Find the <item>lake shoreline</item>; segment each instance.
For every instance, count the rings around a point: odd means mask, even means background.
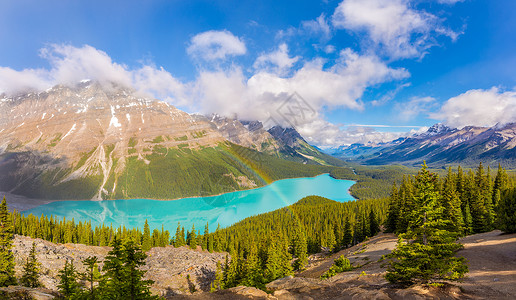
[[[293,204],[306,196],[318,196],[340,202],[355,201],[356,199],[350,195],[349,189],[356,181],[336,179],[325,173],[317,176],[285,179],[276,181],[263,187],[205,197],[196,197],[184,198],[173,201],[162,201],[154,199],[134,199],[103,201],[58,201],[30,209],[22,213],[27,214],[51,216],[59,219],[64,217],[78,221],[91,221],[92,225],[111,224],[115,227],[122,225],[129,228],[140,227],[147,219],[150,227],[160,229],[163,224],[167,230],[171,231],[175,230],[179,221],[185,228],[190,228],[193,224],[197,226],[204,226],[207,222],[213,226],[218,223],[223,227],[229,226],[247,217],[276,210]]]
[[[216,194],[203,196],[189,196],[181,198],[165,199],[143,198],[133,198],[111,199],[104,199],[100,200],[94,199],[59,199],[55,200],[31,198],[6,192],[0,191],[0,197],[6,196],[9,212],[16,208],[16,211],[21,212],[35,208],[39,206],[55,202],[72,201],[106,201],[129,200],[141,199],[159,201],[174,201],[188,199],[214,197],[237,192],[254,190],[266,187],[278,181],[284,180],[306,178],[314,178],[323,175],[328,175],[333,178],[330,173],[321,173],[316,175],[277,179],[265,185],[251,188]],[[337,180],[346,180],[351,181],[353,180],[334,178]],[[348,188],[348,193],[356,200],[354,196],[350,194]]]

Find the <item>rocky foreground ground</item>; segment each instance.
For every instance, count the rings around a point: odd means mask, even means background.
[[[148,253],[147,264],[147,278],[154,280],[153,292],[168,299],[337,299],[516,299],[516,234],[504,235],[499,230],[463,238],[464,249],[457,253],[468,259],[470,272],[463,282],[448,284],[441,288],[433,287],[429,288],[418,285],[405,289],[389,284],[384,278],[386,261],[381,258],[394,248],[397,240],[393,234],[381,234],[353,247],[331,255],[315,255],[310,257],[310,264],[308,268],[294,277],[289,277],[277,280],[268,284],[269,293],[254,288],[238,287],[213,293],[208,292],[210,283],[213,278],[217,261],[224,261],[225,253],[210,253],[198,250],[194,251],[185,247],[177,248],[171,246],[151,249]],[[73,244],[58,245],[45,241],[16,236],[14,248],[17,266],[17,273],[21,272],[21,266],[28,254],[32,241],[35,241],[39,260],[43,266],[42,282],[48,288],[29,291],[39,299],[52,299],[57,282],[56,277],[58,270],[62,268],[66,259],[73,259],[79,270],[85,270],[79,261],[91,255],[96,255],[102,260],[109,250],[109,247],[97,247]],[[318,279],[340,255],[347,256],[356,268],[352,271],[339,274],[327,280]],[[17,288],[10,288],[11,292]]]

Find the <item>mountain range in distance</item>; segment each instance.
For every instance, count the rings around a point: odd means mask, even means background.
[[[490,127],[481,127],[467,126],[460,129],[454,128],[438,123],[429,128],[426,132],[384,143],[367,145],[361,144],[354,144],[347,146],[343,146],[326,150],[327,153],[343,159],[355,161],[362,164],[371,165],[400,164],[419,167],[424,160],[429,166],[440,167],[452,165],[475,166],[480,162],[493,166],[500,164],[507,168],[516,168],[516,123],[512,123]]]
[[[85,80],[72,87],[59,85],[40,93],[28,93],[12,96],[0,95],[0,191],[41,199],[122,199],[137,198],[172,199],[190,196],[204,196],[261,186],[278,179],[319,174],[325,171],[324,166],[343,165],[342,161],[321,152],[309,144],[293,129],[276,126],[266,130],[260,122],[236,120],[215,115],[207,116],[186,113],[165,102],[140,96],[134,90],[117,85],[107,86],[94,81]]]

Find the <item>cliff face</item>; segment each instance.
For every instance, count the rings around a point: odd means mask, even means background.
[[[161,149],[176,148],[180,147],[194,150],[203,147],[214,147],[225,140],[212,123],[203,120],[199,120],[167,103],[139,96],[132,90],[116,86],[108,88],[97,83],[88,81],[81,83],[74,87],[58,86],[41,93],[32,93],[9,98],[4,96],[0,101],[0,109],[3,113],[0,118],[0,169],[5,177],[0,190],[23,194],[26,182],[32,182],[34,186],[40,186],[41,190],[31,191],[29,195],[37,197],[47,192],[51,194],[53,187],[76,181],[82,181],[88,191],[77,198],[109,198],[109,194],[115,192],[117,179],[127,166],[128,161],[132,158],[148,163],[147,156]]]

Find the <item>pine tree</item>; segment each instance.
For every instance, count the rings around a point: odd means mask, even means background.
[[[105,259],[103,268],[104,274],[102,277],[99,288],[103,298],[118,300],[119,299],[126,299],[126,295],[124,293],[124,286],[126,278],[124,268],[124,257],[121,240],[115,236],[111,244],[112,248],[108,253]]]
[[[508,181],[508,176],[505,170],[505,169],[502,168],[500,164],[499,163],[498,168],[497,175],[496,175],[493,187],[493,196],[492,203],[495,208],[497,206],[503,192],[507,189]]]
[[[348,248],[351,244],[353,240],[353,237],[351,229],[351,225],[348,217],[347,216],[345,220],[344,231],[344,235],[342,239],[342,244],[344,248]]]
[[[230,251],[231,261],[227,261],[227,256],[226,258],[225,275],[225,279],[224,284],[225,288],[228,288],[237,286],[239,279],[239,267],[238,263],[239,263],[237,251],[233,248],[231,248]]]
[[[127,241],[123,247],[123,263],[124,285],[123,283],[125,299],[135,300],[136,299],[159,299],[151,295],[150,291],[150,287],[154,282],[151,280],[143,280],[146,271],[140,269],[145,263],[146,256],[133,241]]]
[[[216,267],[215,278],[211,285],[210,290],[212,292],[219,290],[221,290],[225,288],[224,285],[224,278],[222,269],[220,261],[217,261]]]
[[[473,222],[472,224],[473,232],[478,233],[488,231],[489,225],[487,218],[488,212],[485,205],[485,192],[484,190],[487,186],[482,163],[480,163],[474,176],[474,185],[472,190],[471,203],[471,213]]]
[[[446,176],[445,180],[443,190],[441,194],[441,203],[444,208],[444,218],[451,221],[449,228],[446,229],[449,231],[463,233],[464,231],[464,223],[460,200],[456,192],[455,181],[452,174],[451,167],[448,170],[447,178]]]
[[[61,294],[67,299],[71,299],[73,295],[76,295],[80,290],[79,286],[77,282],[77,272],[73,263],[74,262],[65,261],[64,269],[60,270],[58,275],[59,279],[58,289]]]
[[[424,164],[416,177],[414,198],[415,206],[407,232],[401,235],[396,248],[390,255],[396,259],[390,262],[386,279],[390,281],[405,284],[416,282],[426,283],[437,280],[457,280],[463,277],[468,270],[463,257],[454,257],[455,252],[462,247],[455,242],[457,235],[446,230],[449,225],[450,221],[443,218],[444,209],[440,203],[437,185],[437,176],[427,170],[427,166]]]
[[[394,181],[390,196],[389,201],[388,213],[386,222],[385,224],[386,228],[386,232],[395,232],[398,220],[399,212],[398,201],[399,203],[398,195],[398,191],[396,185]]]
[[[516,189],[512,188],[513,189],[506,190],[500,200],[498,207],[498,228],[506,233],[516,233]]]
[[[293,242],[293,253],[296,258],[294,262],[294,269],[297,270],[303,270],[307,264],[308,262],[307,248],[307,244],[306,237],[303,231],[298,227],[297,227]]]
[[[86,267],[85,278],[88,281],[90,290],[89,293],[88,298],[91,299],[96,299],[96,292],[94,286],[95,282],[100,278],[100,274],[98,270],[98,264],[97,266],[98,258],[95,256],[91,256],[82,261],[85,267]]]
[[[257,247],[255,243],[251,243],[248,255],[246,260],[243,275],[244,273],[244,278],[242,284],[249,286],[260,288],[265,288],[263,278]]]
[[[23,273],[20,283],[24,286],[34,288],[41,286],[41,282],[40,284],[39,279],[40,264],[37,260],[36,253],[36,246],[34,241],[33,243],[29,255],[24,266]]]
[[[371,207],[369,215],[369,229],[371,236],[373,236],[377,234],[380,230],[380,229],[377,217],[372,207]]]
[[[398,193],[399,205],[398,204],[399,210],[399,215],[396,227],[396,233],[401,233],[406,232],[410,222],[411,215],[414,209],[414,204],[412,186],[412,182],[404,176]]]
[[[208,248],[208,242],[209,230],[209,226],[208,222],[207,222],[204,229],[204,233],[202,237],[202,242],[201,246],[203,250],[207,250]]]
[[[196,235],[195,225],[192,225],[192,229],[189,235],[188,236],[188,240],[187,242],[191,249],[196,249],[197,247],[197,233]]]
[[[152,239],[151,241],[150,231],[147,219],[146,218],[144,226],[144,230],[142,240],[142,250],[145,252],[151,249],[152,247]]]
[[[12,285],[16,285],[16,280],[14,274],[14,257],[12,251],[12,245],[14,236],[13,233],[13,227],[10,216],[7,209],[7,205],[5,197],[4,198],[0,205],[0,287]]]

